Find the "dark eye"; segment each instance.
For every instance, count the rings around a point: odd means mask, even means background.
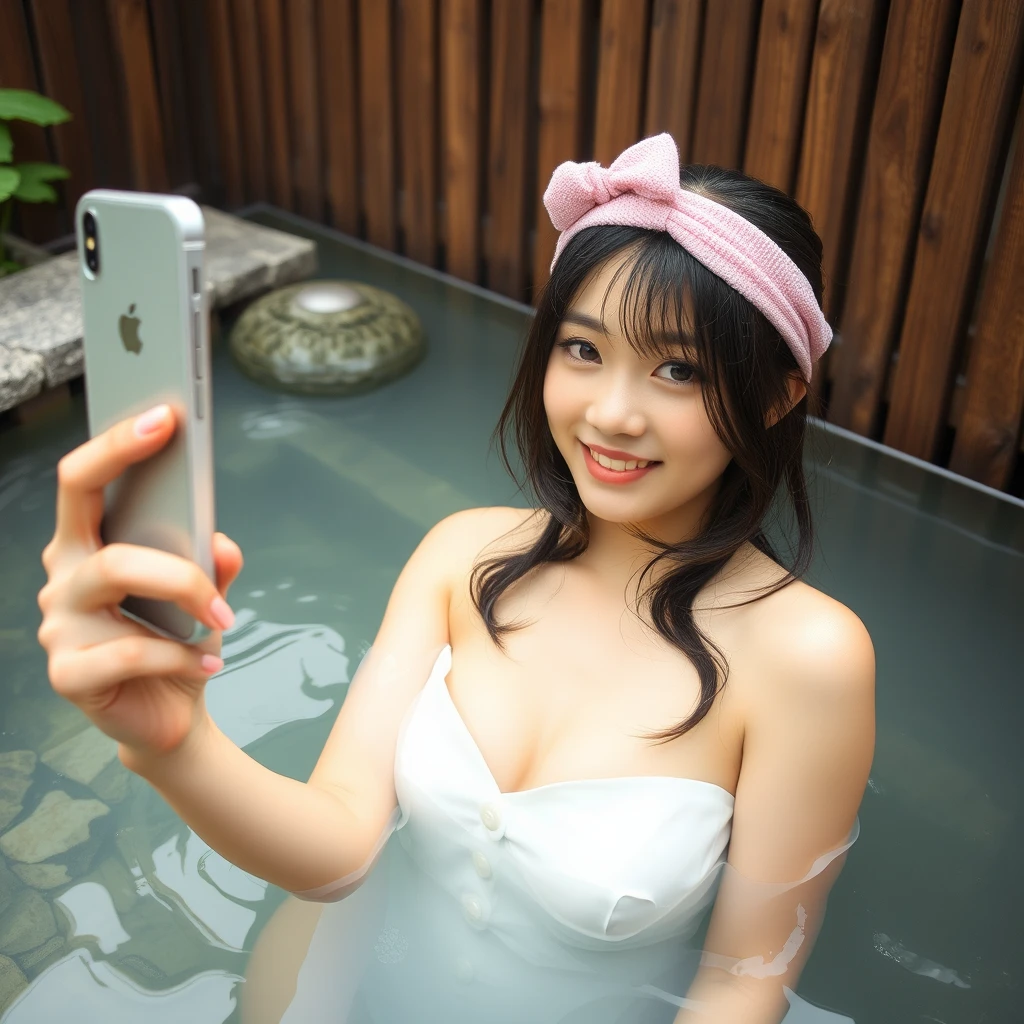
[[[587,358],[586,353],[588,351],[599,359],[599,354],[594,346],[589,342],[579,339],[567,339],[556,343],[558,347],[566,352],[569,358],[583,362],[595,362],[595,358]],[[578,348],[581,354],[577,355],[571,351],[575,348]]]
[[[666,369],[670,371],[670,375],[662,378],[680,384],[685,384],[697,382],[698,374],[696,368],[691,364],[680,361],[663,363],[658,369],[659,376],[661,371]]]

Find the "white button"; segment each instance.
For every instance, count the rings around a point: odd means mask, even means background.
[[[472,857],[477,874],[483,879],[489,879],[492,875],[492,870],[489,862],[485,855],[478,851],[474,851]]]
[[[472,963],[464,957],[458,957],[454,962],[454,971],[456,976],[459,980],[467,982],[472,980],[475,976],[475,970]]]
[[[481,820],[486,828],[493,832],[499,831],[501,827],[501,816],[497,807],[492,804],[488,803],[481,806],[480,814]]]
[[[478,924],[482,922],[484,918],[484,908],[482,902],[478,896],[472,893],[468,893],[463,896],[461,901],[464,914],[467,920],[473,924]]]

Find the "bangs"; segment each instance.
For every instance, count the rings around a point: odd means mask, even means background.
[[[627,275],[622,289],[619,312],[621,330],[630,347],[641,357],[668,359],[681,357],[694,364],[706,381],[719,377],[707,331],[701,327],[709,321],[699,299],[706,294],[707,282],[701,279],[710,273],[672,238],[661,232],[644,232],[645,237],[635,244],[614,275],[602,301],[601,318],[606,322],[606,308],[610,293],[623,274]]]

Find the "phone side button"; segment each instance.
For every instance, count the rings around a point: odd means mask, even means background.
[[[192,341],[194,364],[194,373],[196,380],[203,379],[203,363],[201,338],[202,340],[200,314],[197,312],[193,314],[192,333]]]
[[[195,391],[194,392],[196,416],[199,420],[204,418],[204,402],[205,396],[202,382],[196,381],[194,384]]]

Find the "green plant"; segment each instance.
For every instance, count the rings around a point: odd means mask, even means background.
[[[10,225],[15,201],[30,203],[55,202],[58,196],[50,182],[68,177],[68,170],[58,165],[42,162],[26,162],[18,164],[13,163],[13,142],[9,125],[11,120],[22,120],[44,127],[65,122],[72,116],[63,106],[48,98],[31,91],[16,89],[0,89],[0,276],[19,270],[21,265],[8,257],[4,237]]]

